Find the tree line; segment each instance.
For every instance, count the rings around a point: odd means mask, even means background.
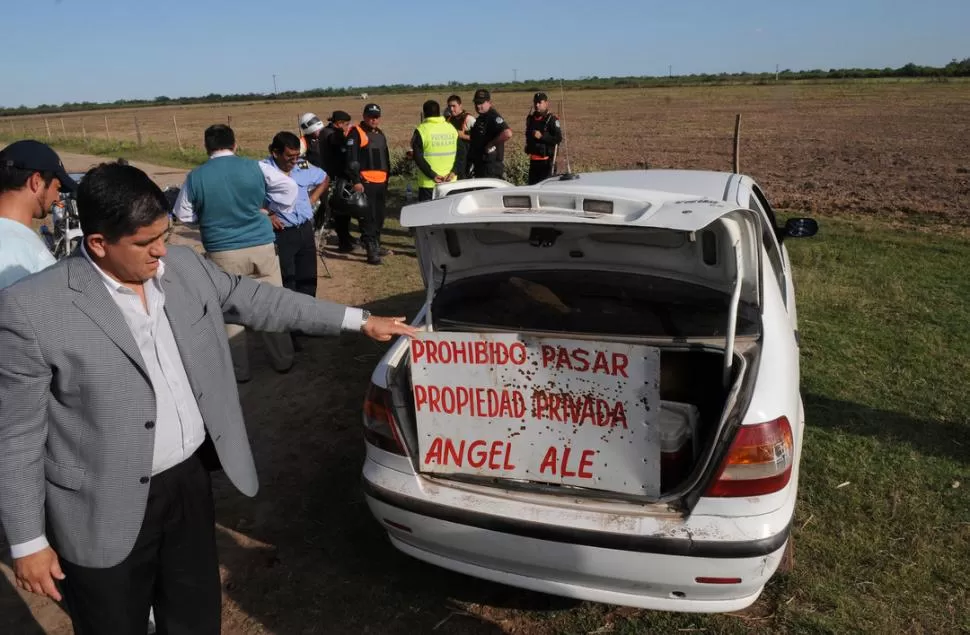
[[[571,89],[639,88],[709,84],[732,84],[741,83],[764,84],[777,81],[869,79],[910,78],[941,78],[970,77],[970,57],[962,60],[954,59],[943,67],[923,66],[912,63],[896,68],[874,69],[870,68],[816,69],[795,71],[787,69],[774,73],[751,73],[747,72],[666,76],[623,76],[601,77],[595,76],[569,80],[551,78],[486,84],[492,92],[526,91],[530,92],[562,83],[563,87]],[[59,105],[42,104],[34,107],[23,106],[0,108],[0,116],[9,116],[76,112],[137,107],[307,99],[327,97],[355,97],[364,93],[382,95],[421,92],[470,91],[482,85],[452,81],[445,84],[387,84],[359,87],[332,87],[274,93],[211,94],[193,97],[177,97],[159,96],[153,99],[123,99],[112,102],[70,102]]]

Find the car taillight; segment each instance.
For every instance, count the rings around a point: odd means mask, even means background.
[[[794,460],[794,447],[791,427],[786,416],[765,423],[741,426],[738,431],[719,470],[717,477],[704,495],[712,497],[747,497],[767,494],[779,491],[787,485],[790,479]]]
[[[381,449],[399,455],[406,456],[406,452],[397,430],[397,424],[394,418],[391,395],[388,390],[371,384],[366,394],[363,410],[364,436],[367,441]]]

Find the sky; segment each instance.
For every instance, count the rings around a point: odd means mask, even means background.
[[[898,67],[910,62],[938,67],[970,56],[970,0],[775,0],[627,0],[550,0],[542,3],[517,0],[441,3],[370,0],[349,2],[257,0],[0,0],[4,55],[0,65],[0,106],[185,96],[273,91],[274,73],[279,91],[402,83],[488,82],[595,76],[774,71],[775,67],[796,70],[854,67]]]

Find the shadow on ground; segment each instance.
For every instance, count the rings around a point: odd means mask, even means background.
[[[306,339],[294,370],[284,376],[265,369],[262,350],[254,350],[255,367],[262,367],[244,389],[242,400],[261,481],[261,490],[253,501],[236,493],[222,475],[217,478],[217,521],[220,526],[220,559],[226,571],[226,596],[232,601],[227,616],[227,632],[248,632],[252,620],[277,633],[431,633],[439,625],[438,632],[485,634],[505,632],[498,626],[464,610],[467,603],[536,611],[562,610],[577,602],[481,581],[425,564],[397,552],[365,505],[360,486],[360,471],[365,454],[360,422],[362,400],[372,369],[387,348],[356,336]],[[414,314],[424,297],[420,291],[367,305],[376,315]]]
[[[959,424],[916,418],[901,413],[875,409],[860,404],[831,399],[813,394],[805,394],[804,399],[807,425],[811,427],[836,430],[850,434],[875,437],[885,442],[894,441],[909,445],[912,449],[924,455],[950,459],[970,464],[970,426],[965,422]]]

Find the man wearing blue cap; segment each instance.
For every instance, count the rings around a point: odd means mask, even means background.
[[[33,220],[45,218],[54,203],[58,200],[60,191],[73,191],[77,185],[65,171],[63,164],[55,151],[45,144],[30,139],[13,143],[0,151],[0,289],[9,286],[21,278],[54,264],[55,260],[44,242],[35,232],[32,226]]]

